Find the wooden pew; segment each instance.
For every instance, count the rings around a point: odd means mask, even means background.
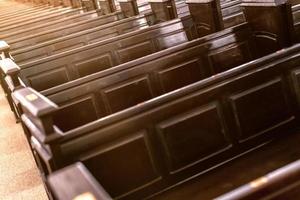
[[[126,33],[148,27],[148,22],[149,16],[140,15],[137,16],[121,20],[79,32],[52,40],[30,47],[14,51],[11,51],[11,54],[17,64],[18,62],[20,65],[49,56],[64,52],[65,51],[90,44],[117,36]]]
[[[56,40],[49,41],[45,43],[36,45],[28,48],[10,52],[16,62],[20,65],[24,64],[24,63],[42,58],[41,53],[42,51],[44,56],[47,56],[62,52],[71,48],[73,48],[93,43],[93,41],[99,41],[93,39],[97,34],[97,38],[103,38],[101,32],[106,32],[105,37],[107,38],[121,34],[124,31],[118,31],[116,34],[116,30],[110,29],[105,28],[105,31],[101,30],[105,27],[97,27],[99,28],[94,28],[90,30],[85,31],[80,34],[78,32],[73,35],[69,35],[65,37],[62,37]],[[148,24],[145,22],[151,20],[143,19],[142,24],[138,24],[135,28],[136,29],[143,27]],[[133,29],[127,26],[128,32]],[[198,33],[201,35],[206,35],[203,33]],[[150,18],[149,14],[146,18]],[[101,33],[97,33],[100,29]],[[137,18],[135,16],[132,20]],[[138,21],[132,23],[139,23]],[[109,24],[112,25],[114,26],[114,24]],[[25,41],[28,42],[28,40]],[[120,21],[123,22],[125,21]],[[121,22],[116,22],[119,23]]]
[[[46,82],[52,83],[45,88],[45,83],[39,83],[40,87],[34,87],[38,90],[41,90],[66,82],[85,76],[94,72],[100,71],[117,65],[123,63],[139,58],[188,41],[196,38],[195,32],[193,29],[193,21],[188,17],[159,24],[143,29],[124,34],[88,45],[50,56],[40,54],[41,59],[26,63],[19,66],[21,67],[20,76],[25,84],[30,84],[35,85],[35,80],[39,81],[41,77]],[[65,75],[61,75],[61,70],[67,70]],[[71,75],[69,69],[73,68]],[[76,74],[73,70],[77,70]],[[67,65],[71,67],[66,68]]]
[[[1,21],[3,19],[9,19],[13,17],[16,17],[24,15],[28,15],[36,13],[42,12],[49,9],[51,10],[58,9],[56,8],[55,8],[44,5],[44,6],[35,7],[26,9],[20,9],[22,10],[16,9],[18,11],[7,13],[8,14],[3,14],[1,11],[0,16]]]
[[[2,36],[4,37],[6,42],[10,44],[11,48],[12,51],[16,48],[21,48],[27,46],[31,46],[44,41],[54,39],[62,36],[63,35],[70,34],[70,31],[65,30],[61,28],[60,29],[60,33],[59,30],[55,30],[51,31],[51,33],[48,32],[40,33],[44,35],[36,35],[35,32],[44,30],[46,28],[48,29],[49,25],[45,26],[44,25],[44,29],[40,27],[35,27],[17,32],[11,33],[8,35]],[[75,25],[76,24],[72,25],[70,25],[74,31],[72,31],[76,33],[78,32],[94,26],[102,25],[101,23],[97,24],[95,24],[97,20],[98,19],[82,22],[85,23],[85,27],[82,29],[80,29],[80,24]],[[152,13],[151,16],[148,10],[148,12],[149,24],[153,24],[154,20],[155,19],[152,17]],[[56,26],[60,24],[53,23],[54,25],[52,26]],[[90,26],[87,24],[92,23],[91,26]],[[65,33],[61,34],[59,34],[63,31]],[[32,34],[35,34],[32,36],[27,36]],[[77,27],[75,29],[73,26]],[[63,24],[63,20],[61,20],[62,22]]]
[[[64,20],[60,20],[56,22],[50,24],[50,26],[56,26],[56,28],[52,27],[52,29],[47,29],[47,26],[30,28],[8,34],[3,36],[7,42],[11,45],[11,50],[14,50],[29,47],[39,43],[46,42],[46,41],[56,39],[63,36],[82,31],[116,21],[123,18],[122,13],[118,12],[107,15],[95,17],[91,17],[91,19],[84,20],[74,23],[64,24]],[[92,16],[96,14],[91,12]],[[35,28],[39,28],[38,30]]]
[[[80,126],[81,124],[74,123],[74,113],[83,108],[78,104],[74,102],[81,96],[92,96],[98,92],[109,95],[118,94],[117,98],[104,95],[99,96],[95,96],[97,102],[103,102],[104,104],[100,106],[106,109],[98,112],[100,118],[120,111],[148,100],[185,86],[247,62],[255,58],[251,50],[255,49],[252,43],[252,34],[248,26],[244,25],[186,43],[179,46],[162,51],[158,54],[153,54],[123,65],[109,69],[97,74],[65,84],[49,89],[41,91],[42,94],[58,105],[64,105],[62,110],[57,116],[57,122],[60,118],[71,120],[65,120],[59,124],[62,129],[66,130]],[[129,93],[135,93],[134,97],[126,99],[125,95]],[[149,77],[145,86],[145,79],[137,79],[135,82],[136,77]],[[150,92],[146,92],[148,87],[152,88]],[[39,86],[46,86],[39,83]],[[124,99],[118,102],[117,99]],[[114,91],[113,88],[119,88]]]
[[[5,4],[1,6],[1,11],[0,16],[4,16],[4,15],[18,12],[20,10],[28,10],[35,9],[37,8],[30,5],[24,4],[16,3],[14,4]],[[12,10],[11,7],[12,5],[15,6],[16,9]]]
[[[128,199],[140,199],[169,187],[224,161],[240,154],[283,133],[284,137],[288,137],[289,133],[298,128],[299,120],[299,79],[300,44],[291,47],[196,83],[134,106],[121,112],[102,118],[94,118],[101,107],[95,100],[95,96],[82,96],[75,102],[81,102],[85,109],[80,113],[76,113],[78,121],[86,120],[82,126],[66,131],[60,129],[55,120],[55,116],[63,106],[58,106],[32,89],[24,88],[14,93],[14,97],[21,103],[24,113],[22,117],[23,122],[32,135],[32,144],[38,154],[39,158],[43,163],[44,171],[52,172],[77,161],[82,161],[104,188],[113,198]],[[107,88],[106,97],[119,99],[116,91],[123,88],[119,86],[115,88]],[[144,80],[137,76],[136,81]],[[147,88],[147,81],[144,82],[145,88]]]
[[[25,68],[21,72],[21,77],[26,85],[32,85],[35,89],[40,90],[44,90],[48,88],[48,87],[52,87],[65,82],[84,76],[93,72],[105,69],[109,66],[113,66],[116,64],[111,64],[103,66],[100,66],[96,63],[100,60],[94,60],[89,57],[89,61],[84,61],[84,57],[82,60],[79,55],[90,56],[89,54],[82,54],[81,50],[88,49],[86,50],[91,51],[88,46],[76,49],[75,49],[67,53],[71,61],[69,61],[64,57],[60,57],[64,54],[62,52],[58,57],[52,56],[52,58],[44,59],[38,61],[34,61],[31,63],[24,64],[21,68]],[[69,63],[73,62],[73,65],[76,66],[73,59],[72,55],[78,59],[80,58],[80,60],[81,66],[85,66],[85,69],[82,68],[81,72],[78,71],[77,74],[74,74],[74,71],[65,71],[67,68],[63,67]],[[141,56],[140,51],[136,51],[136,54],[132,51],[131,53],[134,59]],[[100,42],[90,46],[93,46],[99,48],[99,43],[101,47],[101,42]],[[55,69],[52,73],[48,73],[51,69],[50,68]],[[121,61],[122,62],[127,62],[133,58]],[[59,69],[54,66],[59,66],[57,65],[64,66]],[[8,91],[8,95],[11,93],[8,88],[4,91]],[[258,52],[258,55],[263,54],[267,54],[262,52]],[[118,40],[118,38],[114,38],[112,41]],[[31,67],[34,62],[34,68]],[[102,59],[106,59],[105,55]],[[55,59],[59,57],[59,61]],[[48,60],[53,60],[49,63]],[[96,51],[99,53],[101,50]],[[96,57],[100,55],[98,53]],[[44,65],[46,67],[40,67]],[[62,68],[64,72],[61,72]],[[41,80],[40,77],[44,77]],[[9,82],[7,85],[11,85]],[[11,87],[13,89],[17,87]],[[141,55],[146,55],[145,53]]]
[[[4,24],[0,28],[1,38],[4,38],[3,34],[4,35],[5,35],[15,31],[20,31],[23,29],[35,26],[45,26],[45,25],[47,21],[50,22],[53,20],[61,20],[62,18],[69,17],[73,18],[71,17],[74,15],[82,13],[82,10],[80,9],[75,9],[69,10],[68,8],[68,10],[60,12],[61,13],[47,15],[47,16],[26,21],[22,21],[18,23],[8,23],[8,25]]]
[[[300,162],[299,160],[270,173],[234,190],[215,199],[216,200],[253,200],[251,199],[260,200],[265,199],[274,200],[278,200],[282,199],[287,200],[297,199],[300,198]]]
[[[21,14],[17,13],[19,14],[11,16],[4,18],[0,18],[1,26],[1,28],[14,23],[15,22],[17,23],[38,18],[47,16],[48,15],[60,13],[64,11],[71,10],[70,8],[51,8],[53,9],[47,8],[49,9],[44,9],[33,12],[34,13]]]
[[[55,199],[60,200],[68,200],[85,199],[106,200],[110,200],[112,199],[103,188],[91,174],[82,163],[76,163],[52,174],[48,178],[48,183],[53,192]]]

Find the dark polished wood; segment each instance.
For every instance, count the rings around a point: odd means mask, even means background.
[[[42,25],[48,22],[50,22],[54,20],[59,20],[65,18],[70,17],[74,15],[82,13],[82,9],[78,8],[79,9],[71,9],[73,10],[66,9],[65,11],[61,11],[59,10],[55,13],[50,14],[42,17],[37,17],[39,18],[34,17],[31,19],[22,19],[15,21],[10,21],[5,23],[1,23],[0,26],[0,32],[2,36],[1,37],[2,39],[4,34],[9,34],[12,32],[17,31],[34,26]]]
[[[154,14],[156,19],[158,22],[162,22],[177,18],[178,17],[176,7],[175,1],[173,0],[151,0],[149,1],[148,1]]]
[[[120,2],[119,0],[120,7],[123,13],[126,17],[129,17],[134,16],[139,14],[138,6],[137,4],[137,0],[121,0]]]
[[[14,32],[9,35],[5,35],[5,40],[11,47],[11,51],[18,49],[26,48],[41,43],[75,33],[106,24],[117,21],[122,18],[122,14],[120,12],[114,13],[107,15],[102,16],[98,16],[98,14],[93,11],[90,12],[85,20],[83,15],[82,22],[79,18],[79,22],[72,23],[72,21],[68,24],[64,24],[63,20],[59,22],[56,22],[52,24],[45,24],[53,29],[46,29],[47,26],[43,27],[36,27],[39,29],[37,30],[33,28],[25,29],[20,32]],[[60,26],[62,24],[65,26]]]
[[[251,32],[246,25],[233,29],[186,43],[177,47],[162,51],[158,54],[148,56],[103,72],[71,83],[62,85],[42,92],[42,94],[58,105],[65,107],[57,113],[56,118],[60,128],[65,131],[82,125],[81,121],[77,124],[76,120],[80,116],[80,112],[85,104],[78,100],[82,96],[94,96],[95,102],[103,102],[97,107],[92,108],[97,109],[98,117],[103,117],[120,111],[148,100],[167,93],[221,72],[237,66],[253,59],[251,49],[256,49],[251,46]],[[130,92],[136,95],[131,98],[125,98]],[[150,77],[147,79],[137,79],[134,77]],[[228,38],[234,38],[234,40],[228,40]],[[103,95],[95,95],[100,92]],[[242,44],[234,47],[237,44]],[[117,100],[124,99],[121,101]]]
[[[269,2],[263,0],[251,1],[244,0],[242,5],[244,9],[244,13],[247,21],[250,25],[253,31],[258,42],[258,55],[262,56],[291,45],[293,42],[293,37],[294,32],[293,19],[291,5],[285,1],[276,0]]]
[[[90,173],[82,163],[77,163],[67,167],[52,174],[48,178],[48,182],[57,200],[112,200],[112,199]]]
[[[99,4],[103,14],[105,14],[112,13],[116,11],[116,7],[114,1],[115,0],[99,0]]]
[[[224,27],[222,14],[219,0],[214,0],[210,1],[204,0],[188,0],[187,3],[188,3],[190,12],[197,29],[199,36],[203,36],[209,34],[222,30]]]
[[[293,16],[294,26],[294,41],[296,42],[300,42],[300,4],[297,4],[292,7]]]
[[[215,199],[216,200],[261,200],[265,199],[274,200],[278,200],[282,199],[287,200],[300,199],[300,160],[298,160],[273,172],[259,178],[233,191],[223,195]]]
[[[93,0],[81,0],[81,4],[83,8],[85,11],[89,11],[97,9],[96,2]]]
[[[111,196],[126,199],[138,199],[153,193],[177,183],[223,161],[233,157],[274,137],[280,132],[296,129],[299,115],[298,92],[298,70],[300,44],[281,51],[220,74],[151,100],[141,103],[121,112],[99,119],[94,106],[101,108],[94,96],[82,96],[76,101],[86,108],[81,111],[84,117],[77,117],[77,120],[85,120],[84,125],[75,129],[64,131],[60,129],[55,120],[51,123],[55,114],[63,107],[52,104],[47,99],[31,89],[25,88],[14,93],[14,97],[20,102],[24,111],[22,118],[23,122],[32,135],[32,143],[38,154],[48,168],[43,170],[50,172],[79,160],[84,163]],[[149,78],[137,76],[133,81],[135,86],[144,87],[145,94],[152,90],[148,83]],[[106,94],[108,98],[115,97],[117,91],[123,87],[119,85],[115,88],[107,88]],[[118,180],[128,180],[124,182],[114,182]],[[289,137],[287,132],[284,137]],[[51,162],[46,162],[51,157]]]
[[[22,80],[26,85],[30,85],[38,90],[43,90],[93,73],[145,56],[149,54],[157,52],[188,41],[195,38],[192,19],[188,17],[187,18],[175,20],[155,25],[141,30],[135,31],[94,43],[92,44],[77,48],[51,56],[40,54],[40,56],[45,58],[19,65],[21,68],[20,76]]]
[[[20,65],[53,55],[76,48],[97,42],[117,36],[126,33],[143,28],[148,27],[148,24],[150,16],[141,15],[136,17],[132,17],[128,19],[119,20],[115,22],[113,22],[100,26],[65,36],[26,48],[23,48],[19,50],[11,51],[11,54],[16,62]],[[27,40],[24,42],[28,42]]]

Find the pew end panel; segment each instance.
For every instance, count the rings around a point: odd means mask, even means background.
[[[22,109],[22,119],[26,126],[29,130],[31,134],[35,136],[39,141],[39,142],[46,143],[53,138],[59,137],[59,135],[56,130],[57,130],[53,125],[53,115],[58,109],[57,105],[52,102],[31,88],[26,87],[13,92],[13,98],[17,100],[20,104]]]
[[[1,40],[0,41],[0,49],[1,59],[3,59],[8,58],[13,59],[10,54],[10,45],[8,45],[5,41]]]
[[[11,89],[6,88],[5,91],[9,91],[9,89],[12,93],[14,91],[21,86],[21,84],[18,76],[20,72],[21,69],[20,68],[14,61],[9,58],[5,58],[5,59],[0,60],[0,65],[2,76],[2,78],[4,78],[8,81],[4,81],[6,82],[6,86],[7,86]]]
[[[292,7],[293,12],[294,28],[295,33],[294,36],[295,43],[300,42],[300,4],[298,4]]]
[[[244,0],[242,4],[247,22],[249,23],[254,33],[258,47],[257,51],[258,57],[264,56],[271,53],[281,49],[292,45],[294,40],[294,30],[292,10],[291,5],[286,1],[274,0],[269,2],[262,0],[250,1]]]
[[[91,199],[98,200],[112,200],[112,199],[103,188],[95,179],[86,168],[82,163],[78,162],[79,163],[74,164],[56,172],[55,172],[48,177],[48,183],[51,189],[55,195],[57,200],[77,200],[88,199],[93,200]]]
[[[138,6],[137,4],[137,0],[118,0],[119,4],[120,4],[121,10],[123,13],[125,17],[129,17],[134,16],[139,14]]]
[[[185,2],[188,4],[191,15],[196,26],[197,27],[197,31],[200,37],[203,36],[222,30],[224,27],[222,16],[222,14],[219,0],[206,1],[196,0],[189,0]]]
[[[103,14],[107,14],[111,13],[116,12],[116,6],[114,0],[98,0],[100,7],[101,10]]]
[[[13,62],[10,58],[5,58],[1,60],[0,61],[1,85],[3,89],[5,95],[8,101],[10,107],[14,114],[17,121],[18,123],[19,119],[19,113],[21,113],[19,109],[18,108],[18,104],[14,102],[14,100],[11,95],[14,91],[23,87],[20,81],[19,77],[20,67]]]
[[[150,0],[148,1],[151,6],[151,9],[154,14],[157,21],[158,22],[162,22],[174,19],[178,17],[177,11],[176,9],[176,5],[174,0]]]

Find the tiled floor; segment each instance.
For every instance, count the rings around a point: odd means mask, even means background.
[[[16,124],[13,114],[10,110],[2,90],[0,88],[0,200],[46,200],[47,198],[43,185],[28,145],[20,124]]]

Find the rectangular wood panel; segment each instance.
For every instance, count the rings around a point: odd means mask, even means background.
[[[107,192],[114,197],[116,197],[134,190],[144,185],[156,182],[160,177],[153,162],[150,150],[147,144],[146,131],[141,131],[123,140],[116,143],[108,143],[91,158],[85,158],[83,162],[98,180]]]
[[[250,139],[263,133],[283,123],[291,117],[290,109],[286,99],[286,95],[283,87],[282,78],[277,78],[272,80],[240,92],[229,97],[235,118],[235,121],[238,128],[239,136],[239,140],[242,141]]]
[[[225,135],[225,131],[223,121],[223,117],[219,106],[217,102],[212,102],[212,103],[198,107],[172,117],[163,121],[156,126],[162,143],[164,147],[166,156],[166,160],[169,167],[170,173],[175,173],[204,160],[227,149],[231,146]]]

